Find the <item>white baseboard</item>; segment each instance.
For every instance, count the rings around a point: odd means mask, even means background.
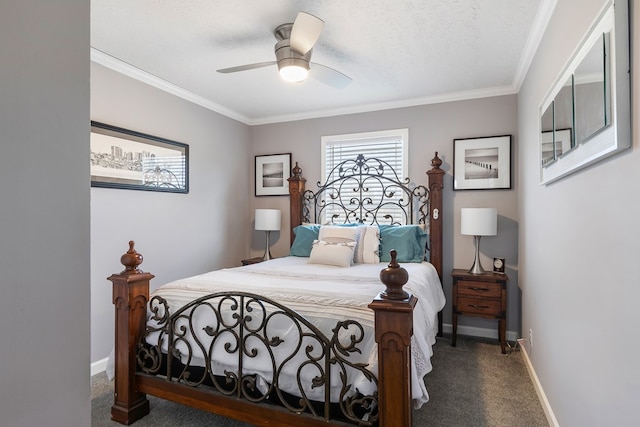
[[[493,339],[498,339],[498,333],[497,328],[492,328],[494,329],[475,327],[458,325],[457,332],[460,335],[465,335]],[[517,333],[513,331],[506,331],[505,337],[509,341],[515,341],[519,338]],[[453,330],[452,324],[443,324],[443,332],[451,334]]]
[[[536,374],[526,349],[524,339],[519,339],[518,342],[524,362],[526,366],[543,409],[547,418],[549,425],[553,427],[559,427],[559,424],[555,416],[540,382]]]
[[[108,357],[93,363],[91,363],[90,370],[90,375],[92,376],[106,370],[108,359]]]

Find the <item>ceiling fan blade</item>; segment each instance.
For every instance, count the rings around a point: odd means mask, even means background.
[[[317,41],[324,26],[324,21],[313,15],[303,12],[299,12],[294,22],[290,37],[290,46],[292,50],[302,55],[306,54],[314,45]]]
[[[275,65],[277,61],[267,61],[269,62],[264,62],[249,64],[238,66],[222,69],[217,70],[217,72],[222,73],[231,73],[260,68],[266,67],[268,66]]]
[[[332,68],[316,63],[310,63],[310,75],[324,83],[335,88],[339,89],[343,89],[351,83],[352,79],[346,75]]]

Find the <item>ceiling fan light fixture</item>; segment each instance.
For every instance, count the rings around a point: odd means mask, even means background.
[[[304,81],[308,75],[308,66],[298,65],[285,65],[280,67],[279,72],[282,78],[286,81],[296,83]]]
[[[312,52],[324,25],[324,21],[314,16],[304,12],[300,12],[293,23],[280,24],[274,31],[274,35],[277,41],[274,47],[276,62],[270,61],[243,65],[216,70],[221,73],[231,73],[265,67],[276,64],[281,78],[287,82],[298,83],[303,82],[309,75]],[[314,63],[313,77],[339,90],[346,87],[352,79],[338,71],[323,65]]]
[[[278,60],[278,65],[280,76],[286,81],[296,83],[304,81],[307,78],[309,70],[309,62],[302,58],[296,58],[291,57]]]

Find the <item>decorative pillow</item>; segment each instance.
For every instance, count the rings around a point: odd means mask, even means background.
[[[365,225],[357,227],[360,229],[360,236],[356,250],[356,263],[366,263],[368,264],[380,262],[379,252],[380,246],[380,230],[378,226]]]
[[[397,252],[397,262],[422,262],[425,257],[426,245],[428,236],[424,229],[417,225],[396,226],[388,225],[380,225],[380,261],[387,262],[391,260],[389,252],[394,248]]]
[[[290,256],[309,257],[311,252],[313,242],[318,239],[318,236],[321,226],[316,224],[310,224],[308,225],[300,225],[294,228],[295,238],[290,250]]]
[[[355,242],[355,245],[353,263],[358,262],[356,255],[359,250],[360,227],[348,226],[335,225],[337,226],[321,226],[318,236],[318,240],[333,243]]]
[[[331,265],[341,267],[350,267],[352,263],[354,255],[354,251],[356,244],[354,241],[344,242],[331,242],[319,240],[313,241],[313,243],[308,263],[315,264]]]
[[[318,240],[326,240],[332,238],[345,238],[350,239],[356,241],[359,230],[357,226],[348,226],[337,225],[333,226],[322,226],[320,227]]]

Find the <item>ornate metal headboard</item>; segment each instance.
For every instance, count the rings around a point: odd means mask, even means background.
[[[315,223],[414,224],[425,224],[429,233],[429,260],[436,268],[442,279],[442,195],[444,171],[440,167],[442,163],[437,152],[431,161],[432,169],[426,172],[429,177],[429,186],[412,184],[409,178],[400,178],[388,163],[376,158],[366,158],[360,154],[356,159],[340,162],[328,175],[327,180],[323,183],[318,182],[316,191],[305,189],[306,179],[302,177],[302,171],[297,162],[289,179],[291,226],[291,243],[294,239],[293,228],[305,222]],[[389,206],[394,206],[396,214],[387,213]],[[384,176],[383,171],[393,171]]]
[[[413,184],[409,178],[402,179],[388,162],[377,158],[366,158],[361,154],[354,159],[344,161],[336,165],[328,174],[325,183],[317,182],[317,191],[305,190],[302,196],[302,210],[303,222],[330,224],[358,223],[369,224],[391,224],[395,225],[414,224],[427,224],[429,199],[429,191],[426,186]]]

